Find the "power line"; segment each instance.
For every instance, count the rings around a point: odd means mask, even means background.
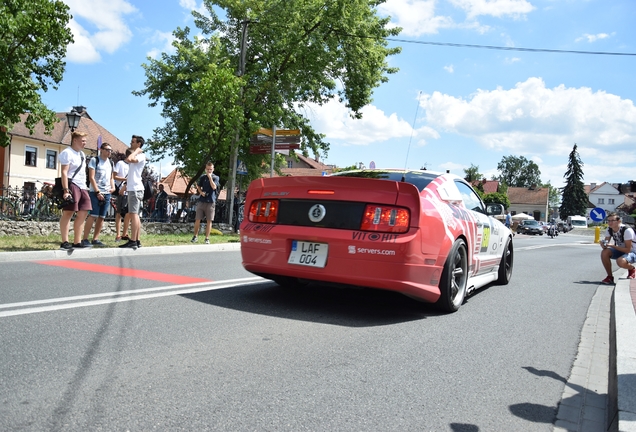
[[[533,48],[511,47],[496,46],[482,45],[464,44],[440,42],[418,41],[400,39],[386,38],[387,41],[416,44],[442,46],[472,48],[511,51],[534,52],[563,53],[576,54],[599,55],[630,56],[636,56],[636,53],[605,52],[601,51],[590,51],[568,50],[547,49],[541,48]]]

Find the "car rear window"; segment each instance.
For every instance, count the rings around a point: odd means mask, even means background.
[[[417,187],[420,192],[432,181],[439,175],[423,171],[409,171],[405,172],[393,171],[384,171],[378,170],[368,171],[362,170],[360,171],[349,171],[333,174],[333,176],[340,176],[377,179],[395,181],[403,181],[412,184]]]

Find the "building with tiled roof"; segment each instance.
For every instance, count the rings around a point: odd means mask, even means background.
[[[45,133],[43,122],[36,124],[32,135],[25,125],[27,114],[21,115],[21,121],[13,126],[9,133],[10,139],[10,145],[5,148],[0,147],[0,164],[3,174],[0,180],[0,188],[12,187],[16,188],[39,189],[44,182],[53,183],[55,178],[61,176],[61,168],[58,162],[59,153],[71,145],[71,132],[66,119],[66,113],[55,113],[59,121],[54,127],[50,135]],[[84,151],[89,157],[97,154],[98,144],[103,143],[109,143],[115,152],[124,153],[128,146],[101,125],[92,119],[84,107],[73,107],[82,116],[76,130],[87,133],[87,143]]]
[[[164,185],[164,189],[169,196],[176,196],[181,197],[185,196],[186,190],[190,179],[187,175],[183,174],[179,168],[175,168],[172,172],[165,177],[161,179],[160,183]],[[193,185],[190,190],[190,195],[196,193],[196,189]]]
[[[471,182],[472,186],[476,188],[477,188],[480,183],[483,187],[483,191],[486,195],[486,193],[494,193],[498,192],[499,185],[499,181],[497,180],[488,180],[485,179],[481,180],[476,180]]]
[[[529,188],[513,187],[509,187],[507,193],[511,204],[509,208],[512,215],[519,213],[525,213],[533,216],[535,220],[542,221],[547,221],[549,213],[548,202],[549,204],[549,187],[533,187]]]
[[[297,153],[294,156],[290,155],[286,157],[287,167],[281,169],[282,176],[320,176],[332,174],[333,167],[322,163],[316,160],[304,156]],[[273,176],[277,176],[276,172]]]
[[[585,185],[586,192],[588,196],[590,209],[588,209],[588,217],[589,215],[589,210],[595,208],[603,208],[606,212],[606,213],[615,211],[618,206],[624,203],[625,198],[615,186],[606,182],[598,184],[592,183],[589,185]]]

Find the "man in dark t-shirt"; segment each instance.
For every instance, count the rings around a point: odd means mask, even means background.
[[[213,174],[214,166],[212,162],[207,162],[205,172],[198,180],[196,187],[200,197],[197,203],[193,237],[191,242],[196,244],[198,234],[200,227],[200,223],[204,215],[206,218],[205,244],[209,244],[209,239],[212,222],[214,218],[216,199],[220,190],[219,177]]]

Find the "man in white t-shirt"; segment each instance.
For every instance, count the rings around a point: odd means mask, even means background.
[[[115,222],[116,236],[115,241],[118,242],[121,240],[131,240],[128,236],[128,230],[130,219],[127,210],[128,209],[127,194],[125,188],[125,183],[128,173],[129,167],[123,158],[115,164],[115,170],[114,175],[115,183],[119,191],[118,195],[116,198],[116,209]],[[128,157],[133,150],[127,148],[125,156]],[[123,220],[123,233],[122,230],[122,218]]]
[[[62,151],[59,156],[59,160],[61,165],[61,179],[63,190],[63,199],[66,200],[73,197],[74,202],[63,207],[60,222],[61,237],[62,241],[60,249],[69,251],[75,248],[84,248],[81,242],[83,231],[83,226],[88,213],[92,208],[86,180],[86,158],[83,152],[87,140],[86,138],[87,134],[83,132],[74,131],[71,136],[71,146]],[[69,243],[69,233],[71,217],[77,212],[73,225],[74,233],[74,239],[73,243]]]
[[[136,249],[141,246],[139,239],[141,224],[139,214],[142,207],[144,192],[144,187],[142,179],[142,173],[146,162],[146,158],[142,150],[142,147],[145,141],[142,136],[133,135],[130,144],[132,153],[125,159],[129,166],[126,188],[128,195],[128,213],[130,214],[131,232],[130,241],[118,247]]]
[[[88,164],[89,180],[89,193],[91,200],[92,209],[85,223],[82,243],[85,247],[98,246],[104,246],[99,237],[104,220],[108,212],[111,202],[111,193],[115,191],[113,162],[110,159],[112,148],[110,144],[105,142],[101,145],[98,157],[92,158]],[[95,227],[92,241],[87,240],[94,223]]]
[[[607,217],[608,227],[604,234],[603,239],[600,243],[602,248],[601,256],[601,260],[608,276],[600,282],[604,284],[614,284],[612,269],[611,259],[615,259],[618,266],[628,270],[628,279],[634,279],[636,275],[636,269],[633,264],[636,263],[636,246],[634,230],[630,227],[621,223],[621,217],[612,211]]]

